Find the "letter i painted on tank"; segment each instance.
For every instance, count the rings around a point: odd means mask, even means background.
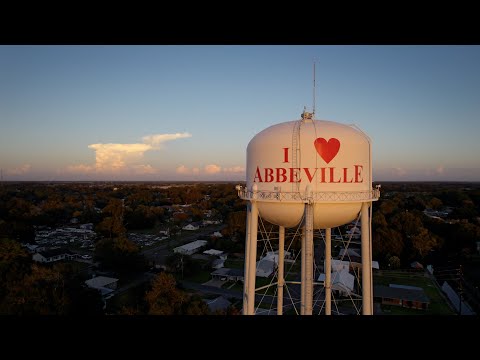
[[[288,160],[289,152],[289,148],[283,148],[284,152],[284,161],[282,162],[287,163],[289,163],[289,158]]]

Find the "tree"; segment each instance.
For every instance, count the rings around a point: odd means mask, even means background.
[[[443,204],[441,200],[436,197],[433,197],[429,202],[428,204],[431,209],[438,210],[442,208]]]
[[[236,212],[232,212],[228,215],[226,223],[227,227],[223,231],[226,236],[231,236],[233,241],[237,240],[244,241],[246,234],[246,211],[238,211]]]
[[[210,313],[209,309],[207,305],[200,296],[194,294],[187,297],[187,301],[184,304],[182,308],[182,314],[187,315],[207,315]]]
[[[388,259],[388,263],[391,269],[396,269],[400,268],[401,264],[400,258],[397,256],[392,256]]]
[[[436,238],[426,229],[422,227],[417,234],[411,237],[412,244],[415,254],[419,256],[423,259],[437,244]]]
[[[13,240],[3,238],[5,239],[0,239],[0,303],[11,288],[23,280],[24,276],[30,273],[31,261],[32,263],[31,257],[19,243]]]
[[[193,260],[191,256],[187,255],[183,255],[178,253],[173,253],[166,258],[166,264],[173,273],[182,274],[182,277],[187,277],[195,273],[200,270],[200,266],[197,262]]]
[[[145,297],[148,307],[148,314],[153,315],[171,315],[180,314],[183,305],[186,300],[186,296],[176,288],[176,283],[174,278],[172,275],[162,272],[154,278],[152,285],[152,289],[146,293]]]
[[[105,237],[111,239],[122,236],[126,235],[126,230],[123,221],[124,212],[123,205],[123,201],[118,199],[111,199],[108,204],[103,210],[103,213],[111,215],[106,217],[97,225],[95,230],[100,233]]]
[[[123,236],[115,239],[104,239],[97,242],[94,255],[95,259],[101,262],[103,267],[108,268],[121,273],[132,271],[140,271],[145,267],[144,258],[140,253],[138,246]]]
[[[25,276],[23,281],[16,283],[9,291],[0,305],[0,313],[6,314],[27,315],[62,315],[67,313],[70,303],[70,299],[67,295],[64,278],[62,274],[55,268],[48,268],[33,264],[31,273]]]

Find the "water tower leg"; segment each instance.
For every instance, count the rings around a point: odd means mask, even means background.
[[[326,228],[325,231],[325,264],[324,268],[325,278],[325,315],[331,315],[331,228]]]
[[[285,233],[285,229],[283,226],[279,226],[279,241],[278,264],[278,280],[277,303],[277,315],[283,315],[283,297],[284,275],[284,249]]]
[[[250,227],[251,207],[250,203],[247,204],[246,227],[246,235],[245,248],[244,271],[244,281],[243,304],[243,315],[248,315],[248,286],[249,272],[250,238],[251,229]]]
[[[300,314],[303,315],[305,314],[305,255],[306,251],[305,246],[306,238],[305,240],[306,234],[305,227],[303,224],[302,228],[301,243],[301,299]]]
[[[250,233],[249,258],[248,291],[248,315],[255,315],[255,297],[256,275],[256,264],[257,242],[258,220],[258,209],[256,201],[252,201],[251,204]]]
[[[306,209],[305,216],[305,280],[305,294],[304,292],[305,300],[305,315],[312,315],[313,307],[313,204],[305,204]]]
[[[371,293],[372,294],[371,286],[372,288],[371,275],[372,267],[370,249],[369,222],[368,203],[364,202],[361,208],[361,239],[362,273],[362,291],[363,315],[372,315],[372,307],[373,309]]]

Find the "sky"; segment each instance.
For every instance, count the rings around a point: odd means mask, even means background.
[[[245,180],[246,147],[254,135],[273,124],[299,119],[304,106],[312,110],[312,66],[316,61],[316,118],[357,125],[372,138],[373,181],[480,181],[480,46],[263,46],[77,46],[0,46],[0,168],[4,181],[28,180],[47,181],[124,180],[157,181]]]

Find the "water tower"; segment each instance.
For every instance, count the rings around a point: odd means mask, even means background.
[[[265,287],[256,288],[257,258],[257,237],[259,229],[259,222],[264,220],[278,228],[278,258],[275,276],[277,281],[269,285],[275,286],[277,315],[284,314],[284,290],[289,291],[287,284],[300,286],[300,315],[311,315],[313,311],[314,286],[322,286],[324,291],[323,310],[326,315],[332,314],[332,291],[331,264],[332,228],[361,219],[361,263],[358,269],[362,279],[358,283],[362,305],[361,314],[371,315],[373,311],[371,241],[371,204],[380,197],[380,190],[372,188],[371,142],[368,136],[355,126],[315,119],[314,114],[304,111],[299,120],[281,123],[265,129],[256,135],[248,144],[247,153],[246,187],[237,186],[239,197],[247,201],[247,229],[245,259],[243,313],[249,315],[255,314],[255,303],[259,301],[257,291]],[[298,228],[301,245],[301,262],[300,281],[286,281],[285,276],[285,230]],[[323,238],[324,280],[319,282],[314,276],[314,231],[320,231]]]

